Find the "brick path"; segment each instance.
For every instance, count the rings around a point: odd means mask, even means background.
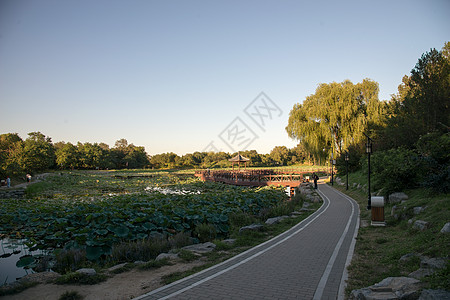
[[[325,201],[320,209],[303,221],[284,233],[266,242],[220,264],[136,298],[141,300],[160,299],[281,299],[342,299],[345,285],[346,274],[345,267],[349,262],[353,253],[354,239],[359,223],[359,213],[358,206],[353,200],[324,184],[319,184],[319,192]]]

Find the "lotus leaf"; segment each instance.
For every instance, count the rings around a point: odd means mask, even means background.
[[[20,268],[23,267],[27,267],[31,265],[35,262],[35,258],[33,256],[29,255],[25,256],[22,256],[16,264],[16,267]]]
[[[87,246],[86,249],[86,256],[88,260],[94,261],[98,259],[102,255],[104,251],[103,251],[102,247],[94,246]]]

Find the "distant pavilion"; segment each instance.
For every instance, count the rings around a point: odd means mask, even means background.
[[[238,166],[238,170],[240,170],[240,167],[241,163],[245,163],[244,164],[245,169],[247,166],[247,162],[251,160],[250,159],[242,156],[242,154],[241,156],[239,151],[238,154],[234,157],[228,160],[232,163],[232,167],[234,171],[234,166],[237,162]]]

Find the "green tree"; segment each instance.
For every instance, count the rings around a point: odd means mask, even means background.
[[[383,123],[383,107],[378,99],[378,83],[368,79],[364,79],[363,82],[355,84],[348,80],[341,83],[320,84],[316,90],[315,94],[309,96],[304,100],[303,104],[296,104],[290,112],[289,121],[286,130],[288,134],[291,138],[296,139],[317,159],[322,159],[332,151],[336,154],[340,154],[352,144],[356,144],[364,139],[363,133]]]
[[[23,141],[17,133],[9,133],[5,134],[0,134],[0,177],[4,178],[7,176],[16,175],[20,173],[21,169],[19,161],[20,156],[22,152]]]
[[[25,172],[35,172],[45,170],[51,168],[55,165],[55,150],[50,137],[47,137],[43,134],[39,132],[32,132],[28,134],[29,136],[24,142],[20,152],[19,163],[21,170]]]
[[[411,149],[419,138],[424,135],[436,131],[445,132],[449,130],[450,126],[450,59],[449,54],[450,48],[450,44],[448,41],[440,52],[434,49],[422,55],[415,66],[411,71],[410,76],[404,76],[401,83],[398,88],[398,93],[391,98],[390,102],[386,105],[388,118],[386,127],[381,131],[382,138],[380,140],[383,149],[389,149],[402,146]]]
[[[287,165],[287,162],[290,161],[290,153],[286,146],[275,146],[270,153],[271,160],[277,165],[283,166]]]
[[[57,146],[57,144],[55,144],[56,152],[55,150],[56,159],[56,163],[60,169],[74,169],[79,166],[79,155],[77,147],[69,142],[70,143],[63,143],[63,141],[61,145],[59,142]]]

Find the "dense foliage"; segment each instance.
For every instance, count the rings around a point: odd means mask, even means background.
[[[17,133],[9,133],[0,135],[0,179],[9,176],[23,176],[27,173],[32,173],[51,169],[64,170],[87,169],[135,169],[150,168],[154,169],[171,168],[222,168],[231,166],[228,160],[238,153],[212,152],[198,152],[190,153],[180,156],[171,152],[149,156],[143,147],[129,144],[126,139],[117,140],[113,149],[104,143],[79,143],[75,144],[62,142],[52,143],[52,139],[39,132],[32,132],[24,142]],[[248,166],[266,167],[271,166],[284,166],[311,161],[311,156],[304,147],[300,146],[290,149],[284,146],[277,146],[268,154],[259,154],[256,150],[241,151],[241,155],[250,159]]]
[[[450,192],[450,170],[449,145],[450,117],[450,42],[447,42],[441,51],[433,49],[423,55],[411,71],[410,76],[404,76],[402,83],[398,88],[398,93],[388,101],[378,101],[378,85],[370,80],[365,80],[361,83],[353,84],[348,80],[341,83],[320,84],[315,93],[293,107],[286,129],[290,137],[298,139],[299,143],[317,158],[331,158],[331,152],[337,159],[337,171],[345,175],[346,169],[345,153],[349,156],[349,170],[354,171],[360,168],[367,169],[367,160],[365,152],[366,139],[363,134],[369,135],[373,141],[373,157],[371,165],[375,189],[383,188],[386,193],[413,187],[424,186],[439,192]]]
[[[155,235],[171,235],[181,232],[195,234],[197,227],[207,225],[212,226],[219,237],[229,235],[230,215],[234,213],[241,214],[258,215],[261,210],[270,208],[283,201],[286,197],[282,189],[266,187],[255,189],[211,183],[200,182],[188,176],[184,179],[178,176],[167,174],[138,175],[130,179],[119,179],[106,175],[64,174],[49,177],[45,182],[35,184],[28,194],[29,200],[5,199],[0,202],[0,233],[27,239],[30,247],[41,249],[85,249],[88,259],[95,260],[101,256],[111,254],[112,246],[127,241],[142,240]]]

